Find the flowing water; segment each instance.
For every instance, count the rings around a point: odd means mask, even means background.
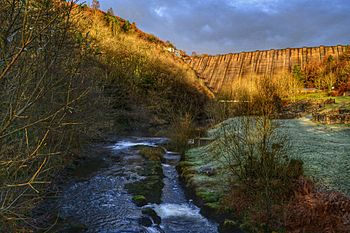
[[[128,138],[111,145],[101,147],[101,157],[103,160],[103,166],[96,164],[97,169],[93,172],[77,172],[77,178],[65,187],[64,194],[60,201],[60,216],[64,219],[78,223],[87,226],[85,232],[114,233],[139,232],[164,232],[213,233],[217,232],[217,224],[212,222],[205,218],[199,213],[201,210],[185,197],[184,191],[181,187],[175,167],[180,159],[178,154],[170,152],[166,152],[162,166],[164,175],[164,185],[162,193],[162,201],[159,205],[150,203],[147,207],[153,208],[161,218],[161,222],[160,226],[154,224],[149,227],[142,226],[139,221],[142,216],[142,207],[138,207],[131,201],[132,197],[127,191],[124,186],[129,183],[144,179],[137,172],[144,168],[142,167],[144,160],[138,153],[137,146],[146,146],[155,147],[165,142],[166,138]]]

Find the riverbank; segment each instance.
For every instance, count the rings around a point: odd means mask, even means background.
[[[226,187],[228,187],[227,180],[224,175],[219,173],[220,168],[219,165],[214,162],[207,152],[209,148],[206,146],[200,148],[195,148],[187,151],[182,160],[177,167],[177,170],[180,176],[180,179],[188,197],[193,200],[195,204],[199,206],[203,215],[219,223],[219,232],[236,233],[242,232],[240,229],[240,225],[237,221],[233,219],[232,211],[229,209],[222,208],[222,202],[225,193],[229,191]]]
[[[214,158],[213,154],[213,150],[216,146],[214,140],[217,135],[219,126],[207,131],[206,145],[193,148],[189,150],[183,155],[182,160],[177,167],[183,185],[189,198],[193,199],[196,204],[201,207],[201,213],[205,216],[219,223],[219,232],[226,233],[236,233],[243,232],[241,229],[241,223],[235,219],[232,209],[223,207],[223,199],[225,198],[225,194],[229,192],[229,174],[225,173],[223,167],[223,163]]]
[[[187,199],[181,186],[175,167],[180,159],[180,155],[163,149],[166,138],[125,137],[113,142],[99,143],[91,147],[97,149],[86,154],[87,158],[77,161],[75,166],[67,175],[58,188],[60,189],[59,195],[52,199],[48,199],[42,206],[42,210],[50,208],[52,212],[56,212],[56,219],[50,218],[55,224],[49,232],[109,232],[113,231],[144,232],[174,232],[210,233],[217,232],[217,225],[213,221],[209,221],[200,214],[200,209]]]
[[[300,118],[302,119],[280,120],[276,120],[280,126],[284,134],[288,134],[291,147],[291,158],[300,159],[304,162],[304,167],[305,175],[312,178],[314,182],[299,180],[295,189],[297,193],[300,191],[298,185],[303,182],[307,187],[309,198],[315,202],[315,208],[327,208],[327,202],[335,204],[329,198],[333,195],[336,200],[344,206],[344,213],[333,212],[328,209],[330,215],[341,217],[350,211],[349,198],[345,196],[349,194],[350,189],[348,181],[349,179],[350,158],[348,153],[350,146],[348,139],[350,135],[350,128],[342,126],[325,126],[319,125],[313,122],[308,118]],[[215,140],[208,145],[191,149],[183,156],[183,160],[178,167],[178,171],[189,194],[202,209],[203,214],[220,222],[222,232],[234,232],[240,228],[248,232],[257,232],[252,227],[251,223],[247,219],[234,217],[238,214],[224,206],[225,197],[230,191],[228,187],[229,178],[223,173],[222,164],[213,158],[213,149],[215,146]],[[314,217],[304,213],[294,213],[290,210],[291,206],[304,208],[301,199],[290,198],[296,202],[291,202],[289,207],[284,205],[285,210],[292,214],[296,218],[303,222],[301,215],[303,214],[310,219],[310,223],[305,223],[305,227],[315,224],[317,227],[317,221],[323,221],[322,225],[330,219],[328,217],[316,218],[312,222]],[[208,137],[214,139],[220,126],[208,131]],[[331,229],[338,229],[338,232],[347,232],[343,229],[349,230],[350,226],[345,224],[342,229],[334,227]],[[286,225],[288,229],[296,228],[303,229],[302,225],[298,226],[294,225]],[[300,196],[306,198],[305,193]],[[323,231],[316,230],[318,233]],[[316,187],[312,184],[315,183]]]

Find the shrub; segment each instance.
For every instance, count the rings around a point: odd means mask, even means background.
[[[147,39],[149,42],[154,43],[158,43],[159,41],[159,39],[154,35],[152,34],[148,36]]]
[[[171,142],[173,146],[176,151],[182,154],[189,148],[189,139],[190,139],[194,136],[195,132],[195,128],[193,123],[193,119],[190,114],[185,114],[185,116],[181,118],[175,119],[172,124],[169,131]]]
[[[122,30],[125,32],[129,32],[130,31],[132,27],[130,22],[127,20],[123,22],[125,23],[122,25]]]
[[[161,160],[163,157],[164,153],[165,153],[163,149],[158,147],[144,147],[146,148],[142,148],[139,153],[144,157],[152,161],[161,161]]]
[[[241,213],[241,217],[247,215],[247,222],[251,222],[258,225],[261,223],[265,224],[263,228],[268,231],[273,224],[273,215],[275,206],[280,206],[283,202],[288,201],[293,189],[293,183],[303,172],[302,163],[294,160],[290,160],[288,156],[289,150],[288,138],[278,130],[278,125],[274,122],[271,119],[279,109],[280,103],[278,83],[269,81],[271,80],[262,78],[253,82],[255,88],[250,88],[253,92],[246,89],[242,92],[236,92],[238,99],[242,98],[250,101],[239,108],[238,114],[242,116],[223,122],[220,127],[221,131],[217,134],[216,145],[213,149],[214,158],[219,161],[230,175],[232,192],[226,198],[227,203],[235,209],[237,213]]]
[[[277,132],[276,125],[269,118],[263,117],[241,117],[233,119],[230,123],[223,126],[221,135],[216,141],[217,145],[214,150],[215,158],[220,161],[231,175],[231,181],[232,191],[226,199],[229,204],[235,209],[237,213],[246,214],[251,217],[259,213],[255,223],[264,222],[269,228],[272,224],[273,218],[273,207],[289,200],[293,187],[293,183],[302,173],[302,169],[300,163],[288,158],[288,142],[286,137]]]

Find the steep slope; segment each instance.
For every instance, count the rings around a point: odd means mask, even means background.
[[[204,84],[203,80],[199,79],[188,64],[184,60],[188,58],[184,51],[176,49],[176,48],[171,42],[162,40],[156,36],[145,32],[139,29],[134,22],[130,23],[129,21],[118,16],[112,15],[98,9],[93,9],[89,8],[85,5],[75,5],[74,9],[75,21],[79,31],[83,32],[82,36],[92,40],[91,45],[96,47],[104,55],[110,55],[117,52],[116,50],[123,50],[123,56],[142,56],[148,59],[159,60],[163,63],[167,63],[171,68],[178,69],[184,72],[182,76],[183,80],[187,82],[197,90],[203,93],[209,97],[213,97],[213,94],[209,88]]]
[[[215,92],[220,91],[222,87],[230,83],[241,76],[242,78],[254,75],[263,76],[269,76],[280,73],[292,71],[293,67],[297,65],[303,67],[308,63],[321,61],[327,56],[331,55],[336,58],[347,50],[347,46],[337,45],[339,46],[325,46],[305,48],[290,48],[278,50],[272,50],[249,52],[245,52],[230,54],[215,56],[191,57],[189,63],[193,69],[197,72],[198,76],[205,80],[206,85]]]
[[[208,89],[202,80],[198,78],[193,70],[182,58],[174,53],[175,47],[169,42],[164,42],[153,35],[145,33],[138,29],[135,24],[131,24],[126,20],[105,13],[99,10],[77,7],[75,11],[75,18],[76,26],[88,42],[89,48],[95,51],[98,55],[95,59],[95,63],[100,63],[102,70],[97,70],[96,77],[102,73],[106,74],[107,82],[106,86],[110,93],[113,109],[119,109],[119,105],[124,107],[116,114],[121,115],[119,120],[127,129],[134,128],[133,123],[140,124],[159,120],[168,123],[178,116],[188,113],[195,117],[201,114],[202,108],[207,100],[213,97],[213,93]]]

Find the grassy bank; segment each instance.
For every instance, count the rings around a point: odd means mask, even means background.
[[[281,126],[278,130],[289,135],[290,141],[289,153],[290,157],[302,160],[306,177],[313,177],[316,186],[306,178],[298,178],[293,185],[294,194],[290,194],[287,201],[273,207],[272,215],[274,219],[271,230],[278,232],[305,231],[310,232],[324,232],[327,227],[334,229],[338,232],[348,232],[350,226],[341,220],[349,211],[349,199],[338,191],[349,195],[348,172],[350,159],[348,151],[349,144],[347,140],[350,132],[348,128],[320,126],[308,120],[278,120]],[[264,232],[265,219],[259,219],[259,213],[236,209],[228,203],[243,201],[234,197],[231,190],[240,189],[239,185],[233,187],[234,177],[229,176],[223,164],[214,152],[218,142],[214,140],[209,144],[205,146],[188,150],[179,166],[179,171],[183,181],[190,194],[202,208],[202,213],[217,220],[221,223],[221,232],[231,232],[239,228],[247,232]],[[223,137],[223,129],[227,123],[234,122],[234,120],[229,120],[208,131],[208,136],[213,139]],[[342,206],[344,212],[330,209],[329,205]],[[311,208],[307,206],[307,199],[315,205]],[[338,223],[329,223],[338,219]],[[252,203],[257,202],[253,198]],[[310,222],[304,222],[306,218]]]
[[[306,175],[310,177],[314,177],[315,181],[326,189],[336,191],[341,191],[350,196],[350,185],[348,181],[350,178],[349,168],[350,170],[350,152],[349,154],[350,144],[349,140],[350,132],[350,128],[346,126],[326,126],[317,124],[306,118],[301,119],[283,120],[279,122],[282,125],[281,130],[288,133],[291,142],[291,152],[293,157],[300,159],[304,162],[304,170]]]
[[[190,149],[183,157],[183,160],[179,164],[177,168],[187,196],[193,200],[195,204],[201,208],[200,214],[219,223],[219,232],[242,232],[240,228],[240,223],[233,215],[234,210],[230,208],[226,208],[223,202],[226,195],[230,190],[229,185],[229,177],[227,173],[223,172],[221,165],[213,160],[210,150],[211,145],[208,145],[203,147]]]
[[[335,103],[326,104],[326,105],[319,110],[322,112],[326,112],[339,109],[343,109],[350,110],[350,96],[330,96],[325,92],[317,92],[319,93],[314,93],[299,95],[297,95],[295,100],[298,101],[306,101],[304,100],[311,101],[319,102],[321,103],[331,99],[335,101]]]

